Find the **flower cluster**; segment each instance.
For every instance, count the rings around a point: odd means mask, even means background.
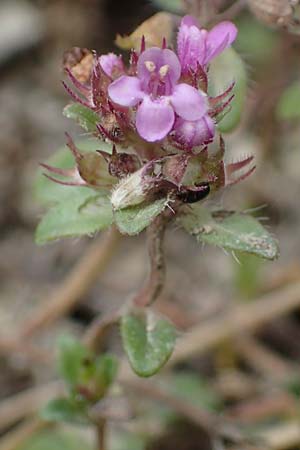
[[[230,21],[221,22],[209,31],[201,28],[193,17],[185,16],[181,21],[177,38],[177,54],[168,47],[164,39],[161,47],[146,48],[145,39],[142,39],[140,52],[132,50],[128,67],[124,63],[122,57],[112,53],[98,57],[95,53],[77,49],[77,54],[68,54],[65,63],[65,71],[76,91],[64,83],[66,89],[75,101],[97,114],[97,136],[113,144],[112,155],[102,151],[84,158],[92,158],[93,176],[86,170],[82,171],[82,158],[69,137],[67,142],[76,157],[77,167],[71,172],[44,166],[48,171],[72,178],[69,184],[79,184],[97,187],[104,183],[94,173],[98,165],[102,169],[104,160],[107,164],[111,185],[121,180],[113,192],[112,199],[113,208],[118,209],[144,201],[150,194],[173,193],[179,201],[186,202],[198,201],[211,191],[240,180],[252,172],[254,167],[248,168],[253,158],[227,165],[223,162],[224,144],[221,137],[219,149],[211,155],[207,147],[215,138],[217,121],[221,113],[225,111],[233,98],[233,84],[216,98],[208,96],[208,73],[210,61],[231,45],[236,38],[237,29]],[[128,195],[128,189],[138,189],[139,195]],[[235,174],[245,168],[243,175]]]

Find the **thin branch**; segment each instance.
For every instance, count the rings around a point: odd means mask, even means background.
[[[41,419],[35,418],[36,419],[31,419],[21,424],[16,428],[9,432],[5,434],[5,436],[1,438],[0,450],[15,450],[20,448],[24,443],[28,439],[37,432],[42,430],[46,427],[50,426],[48,422],[46,422]]]
[[[275,292],[265,295],[246,305],[240,305],[233,308],[228,311],[223,315],[207,321],[190,329],[188,334],[182,337],[178,342],[176,350],[169,363],[173,365],[180,361],[192,356],[201,354],[211,349],[223,341],[229,339],[242,333],[255,330],[278,317],[283,316],[287,314],[300,306],[300,281]]]
[[[159,385],[159,384],[149,380],[143,380],[131,377],[133,379],[124,381],[122,384],[126,388],[137,394],[143,398],[145,397],[162,403],[168,406],[179,414],[189,419],[191,422],[205,430],[212,438],[218,435],[237,441],[243,440],[243,436],[241,434],[234,426],[233,422],[225,418],[201,408],[200,406],[195,406],[189,402],[179,397],[169,393]]]
[[[5,354],[10,355],[12,354],[19,355],[37,363],[42,364],[52,364],[53,360],[52,354],[48,352],[39,348],[35,345],[27,342],[19,338],[10,337],[2,336],[0,334],[0,354]]]
[[[84,295],[90,288],[93,283],[98,279],[99,275],[106,267],[120,239],[120,235],[113,226],[109,233],[99,239],[94,241],[88,248],[86,252],[67,277],[61,284],[56,287],[50,297],[44,301],[41,306],[30,320],[25,325],[20,338],[28,338],[51,323],[68,313]]]
[[[163,248],[164,238],[166,227],[170,219],[170,216],[162,215],[158,216],[147,229],[148,236],[148,248],[150,263],[150,274],[149,279],[145,285],[135,298],[133,302],[137,306],[143,307],[151,305],[159,296],[164,286],[166,270]]]
[[[84,335],[83,341],[87,347],[94,351],[99,351],[99,345],[103,342],[105,334],[108,332],[113,325],[117,324],[121,316],[122,309],[119,309],[103,317],[101,316],[96,318],[88,328]]]
[[[62,392],[63,384],[57,381],[44,385],[28,389],[6,399],[1,401],[0,408],[0,430],[6,428],[27,416],[36,413],[40,407],[48,401]]]
[[[249,335],[244,335],[234,342],[234,346],[242,358],[257,372],[263,375],[266,379],[278,382],[289,379],[296,372],[296,368],[290,363],[253,337]]]

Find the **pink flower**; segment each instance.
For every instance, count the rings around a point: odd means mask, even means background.
[[[127,107],[132,107],[137,106],[136,121],[136,127],[140,136],[149,142],[153,142],[163,139],[172,129],[175,119],[175,114],[185,120],[192,121],[199,120],[207,113],[208,107],[207,98],[206,94],[185,83],[178,83],[181,72],[181,66],[177,56],[174,52],[168,49],[162,49],[154,47],[145,51],[140,55],[137,66],[137,76],[122,76],[109,85],[108,92],[111,99],[116,104]]]
[[[236,38],[237,34],[237,29],[233,23],[229,21],[223,21],[218,24],[209,31],[200,28],[196,19],[191,16],[185,16],[182,20],[179,29],[177,40],[177,48],[179,59],[184,73],[190,69],[197,70],[197,63],[204,67],[214,58],[231,45]]]
[[[107,75],[112,78],[115,72],[121,73],[124,72],[124,67],[123,63],[122,58],[121,56],[118,56],[113,53],[110,53],[105,55],[101,55],[99,58],[99,62],[102,69],[105,73]]]
[[[180,118],[177,119],[174,126],[175,133],[174,135],[174,139],[185,148],[190,150],[194,147],[209,143],[213,140],[215,132],[215,124],[209,115],[206,115],[199,120],[195,121],[187,121]]]

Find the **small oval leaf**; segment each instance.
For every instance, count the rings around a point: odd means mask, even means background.
[[[121,330],[123,345],[131,366],[138,376],[144,377],[148,377],[153,375],[167,362],[173,351],[175,345],[176,335],[176,331],[171,323],[164,319],[154,316],[152,312],[147,311],[143,315],[133,314],[123,316],[121,323]]]
[[[277,258],[279,254],[278,243],[264,227],[260,223],[257,219],[247,214],[224,211],[217,211],[210,213],[206,208],[197,206],[181,217],[180,221],[184,228],[191,234],[196,236],[198,241],[221,247],[225,249],[250,253],[266,259],[272,260]]]

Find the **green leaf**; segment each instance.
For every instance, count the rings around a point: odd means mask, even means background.
[[[140,377],[148,377],[153,375],[167,362],[173,351],[176,338],[176,333],[172,324],[166,320],[154,316],[152,312],[147,311],[142,315],[126,315],[122,317],[121,326],[121,330],[123,345],[132,368]]]
[[[96,125],[100,122],[100,118],[98,114],[90,109],[84,106],[79,103],[73,103],[66,106],[63,111],[63,115],[68,118],[76,121],[84,130],[88,132],[92,132],[92,133],[97,131],[97,127]]]
[[[117,358],[113,355],[108,353],[100,356],[96,359],[95,364],[95,380],[97,387],[97,391],[101,393],[105,393],[105,392],[110,386],[113,382],[117,374],[118,366],[118,362]]]
[[[59,345],[58,358],[58,366],[60,374],[69,385],[73,386],[80,382],[80,377],[83,364],[85,360],[90,358],[90,352],[84,347],[80,341],[68,335],[65,335],[60,337],[58,345]]]
[[[87,188],[74,186],[67,186],[56,183],[48,179],[43,174],[45,169],[39,169],[33,188],[34,188],[34,195],[39,202],[44,205],[54,204],[58,202],[62,202],[65,198],[69,198],[71,196],[76,197],[82,193],[85,193]],[[75,166],[74,157],[66,145],[56,152],[45,162],[49,165],[65,169],[66,168],[71,168]],[[74,142],[81,152],[85,152],[94,151],[98,149],[101,149],[107,152],[111,152],[111,146],[98,140],[99,139],[92,138]]]
[[[65,398],[58,398],[51,401],[42,409],[41,414],[42,418],[48,421],[65,422],[75,423],[80,424],[85,424],[89,423],[86,415],[84,409],[71,399]]]
[[[139,205],[134,206],[118,210],[114,212],[114,216],[116,224],[121,233],[131,235],[135,235],[139,233],[149,226],[156,216],[158,216],[165,208],[167,204],[167,198],[163,198],[150,203],[143,203]]]
[[[98,194],[91,189],[84,187],[85,191],[78,191],[66,198],[60,203],[49,210],[42,219],[37,228],[35,237],[37,244],[41,245],[60,238],[75,237],[85,235],[90,235],[98,231],[108,228],[113,223],[113,217],[111,205],[109,198]]]
[[[276,113],[278,118],[283,120],[296,119],[300,119],[300,82],[297,81],[285,89],[279,100],[277,107]]]
[[[216,96],[224,92],[234,80],[236,82],[233,90],[234,98],[231,103],[229,112],[222,119],[218,125],[219,130],[224,133],[232,131],[239,123],[245,104],[247,85],[247,74],[243,60],[233,48],[229,48],[213,60],[210,66],[209,76],[210,82],[209,95]]]
[[[196,207],[182,216],[180,221],[184,228],[191,234],[196,236],[198,241],[218,246],[230,250],[236,250],[256,255],[270,260],[277,259],[279,252],[277,242],[263,226],[254,217],[241,213],[235,213],[223,211],[217,211],[212,214],[204,207]]]

